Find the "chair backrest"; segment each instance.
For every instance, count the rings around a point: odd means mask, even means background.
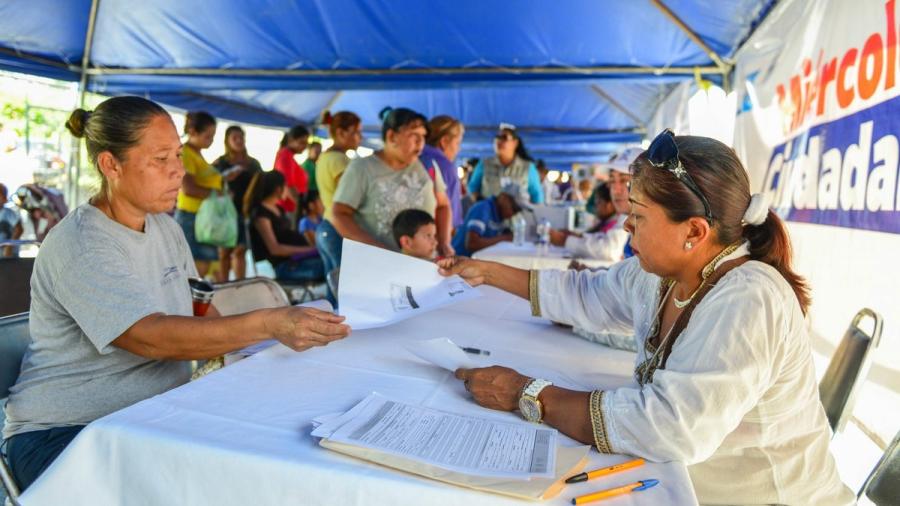
[[[820,398],[831,426],[834,433],[841,432],[852,413],[857,394],[868,373],[872,358],[872,350],[878,346],[882,332],[883,318],[871,309],[865,308],[857,313],[843,337],[831,360],[830,364],[819,385]],[[867,334],[858,326],[863,317],[873,318],[873,330],[871,334]]]
[[[225,316],[244,313],[258,309],[289,306],[290,302],[287,295],[282,287],[272,279],[259,277],[223,283],[214,285],[215,289],[212,303],[220,313]]]
[[[28,258],[11,257],[13,258],[0,258],[0,279],[4,288],[0,291],[0,316],[6,316],[28,311],[30,307],[30,281],[35,259]]]
[[[8,395],[9,389],[15,384],[20,371],[22,359],[30,342],[29,323],[29,313],[26,312],[0,318],[0,399],[5,399]]]
[[[880,460],[874,468],[858,493],[858,498],[865,494],[868,499],[878,506],[895,506],[900,503],[900,432],[898,432]]]

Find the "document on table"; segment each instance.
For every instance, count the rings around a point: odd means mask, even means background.
[[[500,477],[510,479],[552,478],[556,468],[557,430],[532,424],[507,422],[451,413],[390,400],[378,394],[372,394],[343,415],[329,417],[313,431],[313,436],[324,437],[331,441],[355,445],[418,460],[425,464],[471,475]]]
[[[339,313],[347,317],[346,323],[356,330],[380,327],[412,317],[446,305],[481,296],[480,292],[469,285],[459,276],[444,277],[439,274],[437,265],[431,262],[350,240],[344,238],[338,291]]]
[[[471,369],[470,368],[478,367],[474,360],[456,344],[448,338],[437,338],[424,341],[416,341],[410,342],[404,345],[406,349],[418,357],[442,368],[452,371],[461,368]]]

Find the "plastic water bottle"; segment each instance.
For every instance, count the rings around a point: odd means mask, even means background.
[[[525,242],[527,223],[524,217],[520,214],[515,214],[512,218],[513,241],[515,246],[522,246]]]
[[[552,228],[552,224],[547,218],[543,218],[538,225],[537,231],[539,244],[545,245],[550,243],[550,232]]]

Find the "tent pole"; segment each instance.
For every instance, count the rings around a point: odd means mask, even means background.
[[[642,130],[646,131],[646,124],[631,111],[623,106],[623,105],[611,97],[610,95],[597,85],[592,85],[590,89],[600,97],[615,108],[627,116],[635,122],[636,126]]]
[[[731,65],[727,63],[707,44],[682,20],[660,0],[650,0],[652,4],[666,16],[671,21],[683,31],[686,36],[690,39],[708,55],[718,69],[717,73],[721,74],[726,81]]]
[[[86,97],[88,77],[87,69],[90,62],[90,56],[97,14],[100,0],[92,0],[87,29],[81,66],[81,76],[78,89],[78,108],[84,108],[86,101]],[[70,209],[78,205],[80,196],[80,189],[79,185],[81,173],[81,163],[82,165],[80,144],[76,138],[73,138],[72,149],[72,156],[74,172],[74,181],[69,180],[71,199],[69,203]]]
[[[698,70],[702,74],[722,74],[722,69],[717,66],[671,66],[665,67],[643,66],[594,66],[592,67],[533,67],[521,68],[499,67],[474,67],[395,69],[335,69],[331,70],[303,69],[232,69],[210,68],[85,68],[86,73],[93,76],[102,75],[165,75],[188,76],[266,77],[276,76],[285,77],[324,77],[329,78],[363,76],[424,76],[439,75],[444,76],[465,75],[506,74],[513,76],[544,75],[600,76],[607,75],[637,76],[646,75],[694,75]]]

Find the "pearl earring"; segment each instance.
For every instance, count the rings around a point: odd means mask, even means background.
[[[691,242],[686,242],[684,248],[685,246],[685,250],[691,250],[693,246]]]

